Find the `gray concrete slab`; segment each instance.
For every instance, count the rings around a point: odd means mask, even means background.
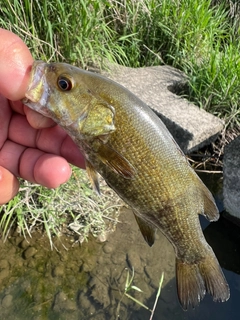
[[[238,219],[238,223],[240,226],[240,136],[232,141],[226,146],[224,150],[223,167],[223,189],[224,205],[227,212],[232,216]]]
[[[131,91],[148,105],[155,111],[165,124],[181,148],[185,153],[189,153],[202,147],[215,140],[218,134],[224,128],[224,122],[216,117],[199,108],[185,99],[175,94],[177,88],[186,84],[187,79],[181,71],[169,66],[160,66],[140,68],[131,68],[115,65],[108,65],[108,71],[101,71],[104,75],[119,83]]]

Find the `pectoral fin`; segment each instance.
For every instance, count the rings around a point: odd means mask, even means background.
[[[98,175],[95,169],[92,165],[87,159],[86,162],[86,170],[90,181],[94,191],[100,195],[100,188],[99,184]]]
[[[120,155],[117,151],[112,148],[107,144],[102,144],[100,148],[98,149],[97,154],[101,161],[114,171],[123,177],[127,179],[132,179],[136,173],[135,169],[130,163],[127,159]]]
[[[148,224],[142,219],[133,211],[140,230],[145,240],[148,244],[150,246],[154,245],[155,237],[156,228],[153,227]]]

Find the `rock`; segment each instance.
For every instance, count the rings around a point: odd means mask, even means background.
[[[21,247],[19,248],[26,249],[29,247],[29,241],[28,243],[27,239],[23,239],[20,243],[19,245]]]
[[[0,270],[4,269],[8,269],[9,267],[9,262],[7,260],[3,259],[1,260],[0,261]]]
[[[13,238],[16,245],[16,246],[20,246],[21,248],[22,240],[22,236],[18,236],[18,232],[15,237],[15,235],[14,234],[14,238]]]
[[[62,292],[57,293],[55,297],[54,305],[53,306],[53,310],[57,312],[60,312],[68,310],[68,311],[72,310],[73,311],[77,309],[77,307],[74,301],[70,300],[65,293],[61,291]]]
[[[29,259],[26,264],[28,268],[33,269],[35,269],[36,265],[36,261],[32,260],[34,259]]]
[[[107,242],[103,247],[103,252],[107,254],[112,253],[114,249],[114,246],[110,243],[112,242]]]
[[[33,247],[28,247],[23,253],[24,260],[25,258],[26,260],[34,256],[34,254],[38,251]]]
[[[133,270],[137,272],[140,271],[140,274],[142,271],[142,265],[141,260],[137,251],[136,253],[136,250],[132,249],[131,248],[127,254],[127,261],[131,270]]]
[[[46,272],[45,271],[45,265],[41,263],[39,264],[38,264],[36,268],[37,272],[42,273]]]
[[[175,94],[182,87],[187,84],[187,78],[181,71],[169,66],[161,66],[138,68],[131,68],[109,64],[109,71],[101,71],[104,75],[121,84],[132,92],[153,109],[165,124],[183,151],[187,153],[194,151],[215,140],[218,134],[224,128],[224,122],[216,117],[199,108],[185,99]]]
[[[109,294],[109,288],[107,284],[100,280],[96,277],[94,277],[89,281],[89,285],[88,283],[91,293],[91,298],[93,298],[95,302],[102,304],[104,308],[108,306],[110,304],[111,300]]]
[[[126,260],[126,254],[122,253],[122,254],[119,252],[115,252],[111,257],[111,262],[116,265],[118,265],[123,264]]]
[[[9,269],[2,269],[4,270],[0,271],[0,281],[1,281],[9,276]]]
[[[4,296],[2,300],[2,306],[3,308],[7,308],[11,306],[12,305],[13,297],[12,295],[8,294]]]
[[[78,302],[80,309],[89,309],[91,305],[91,303],[88,298],[84,293],[82,293],[79,295]]]
[[[32,295],[32,288],[30,280],[26,280],[21,284],[20,288],[24,293],[28,295]]]
[[[65,271],[63,266],[61,265],[57,266],[55,266],[52,271],[52,276],[55,277],[60,277],[64,275],[64,271]]]
[[[238,219],[240,225],[240,136],[239,136],[225,147],[224,153],[223,166],[223,189],[224,205],[227,212],[232,216]]]

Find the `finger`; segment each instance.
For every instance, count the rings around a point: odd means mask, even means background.
[[[18,114],[14,114],[11,120],[8,133],[11,141],[15,142],[19,145],[21,145],[33,148],[37,148],[48,153],[59,155],[65,158],[69,162],[81,168],[85,168],[85,161],[81,151],[63,129],[58,126],[53,127],[39,130],[36,130],[31,127],[24,116]]]
[[[19,100],[17,101],[9,101],[11,108],[16,112],[20,114],[25,115],[29,123],[33,128],[37,129],[55,126],[56,124],[52,119],[45,117],[39,113],[33,110],[32,110],[26,106]],[[1,106],[1,101],[0,104]]]
[[[19,183],[16,177],[10,172],[6,169],[2,167],[0,167],[0,205],[2,205],[6,203],[12,199],[17,193],[19,189]]]
[[[9,100],[9,104],[12,110],[23,115],[25,115],[24,107],[23,103],[19,100],[17,101],[13,101]]]
[[[38,131],[31,126],[30,125],[27,120],[25,116],[15,113],[12,116],[11,121],[9,125],[8,132],[8,139],[12,141],[12,142],[16,142],[17,144],[22,145],[28,147],[35,147],[36,145],[36,137],[38,133]]]
[[[27,148],[26,147],[15,143],[11,141],[6,141],[2,147],[1,149],[0,156],[0,166],[1,166],[5,168],[17,177],[20,176],[19,173],[19,163],[21,156],[25,150]]]
[[[31,126],[36,129],[51,127],[55,126],[57,124],[51,119],[46,117],[35,111],[30,109],[26,106],[24,106],[24,110],[28,121]]]
[[[67,135],[61,146],[61,155],[70,163],[80,168],[81,168],[85,169],[86,165],[85,157],[84,156],[80,149],[76,145],[71,138]]]
[[[28,148],[24,152],[21,158],[19,168],[19,172],[22,177],[27,180],[31,182],[40,184],[49,188],[55,188],[64,183],[70,178],[71,174],[71,168],[66,160],[58,156],[50,154],[46,154],[39,150]]]
[[[38,129],[50,127],[55,126],[56,124],[52,119],[48,118],[33,110],[32,110],[26,106],[20,101],[10,101],[8,102],[11,107],[11,109],[18,113],[22,115],[25,115],[28,121],[28,122],[33,128]],[[0,98],[1,100],[1,96],[0,94]],[[1,106],[1,102],[0,100],[0,104]]]
[[[66,182],[71,175],[71,169],[67,161],[63,158],[59,156],[51,154],[47,154],[40,150],[32,148],[27,148],[12,142],[13,141],[7,141],[2,148],[0,155],[0,166],[4,167],[9,171],[15,176],[19,176],[26,180],[31,182],[40,184],[49,188],[56,188],[61,184]]]
[[[7,137],[8,133],[8,129],[12,113],[10,108],[9,105],[8,100],[0,95],[0,149],[1,149]]]
[[[33,59],[29,50],[25,44],[18,36],[7,30],[0,29],[0,37],[1,41],[0,52],[0,68],[1,72],[0,83],[0,93],[6,97],[11,100],[19,100],[23,98],[25,94],[28,84],[30,71]]]
[[[25,116],[17,113],[12,114],[11,122],[9,123],[8,134],[8,139],[21,145],[23,145],[29,147],[34,147],[32,148],[38,147],[37,144],[38,136],[41,132],[41,130],[37,130],[32,127],[27,120]],[[51,149],[49,148],[50,149],[44,151],[54,153],[56,148]],[[61,140],[61,135],[59,136],[55,136],[56,140]],[[48,137],[44,138],[46,139],[48,138],[52,140],[52,137]],[[43,146],[45,143],[43,140],[42,142]],[[54,148],[54,141],[52,144]],[[1,124],[1,119],[0,122]],[[0,130],[1,132],[1,127]],[[0,140],[1,142],[1,137]]]
[[[79,148],[61,127],[56,126],[51,128],[42,129],[39,134],[36,138],[36,146],[42,150],[60,155],[66,159],[70,163],[80,168],[85,168],[85,159],[82,152]]]

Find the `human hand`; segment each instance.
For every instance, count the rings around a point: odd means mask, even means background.
[[[33,60],[29,50],[21,39],[17,36],[9,31],[0,28],[0,133],[0,205],[6,203],[16,195],[19,189],[19,183],[17,177],[20,177],[34,183],[40,184],[49,188],[55,188],[68,180],[71,174],[71,169],[68,162],[84,169],[84,160],[83,156],[77,147],[66,133],[50,119],[43,116],[23,105],[21,101],[25,94],[28,84],[30,71]]]

